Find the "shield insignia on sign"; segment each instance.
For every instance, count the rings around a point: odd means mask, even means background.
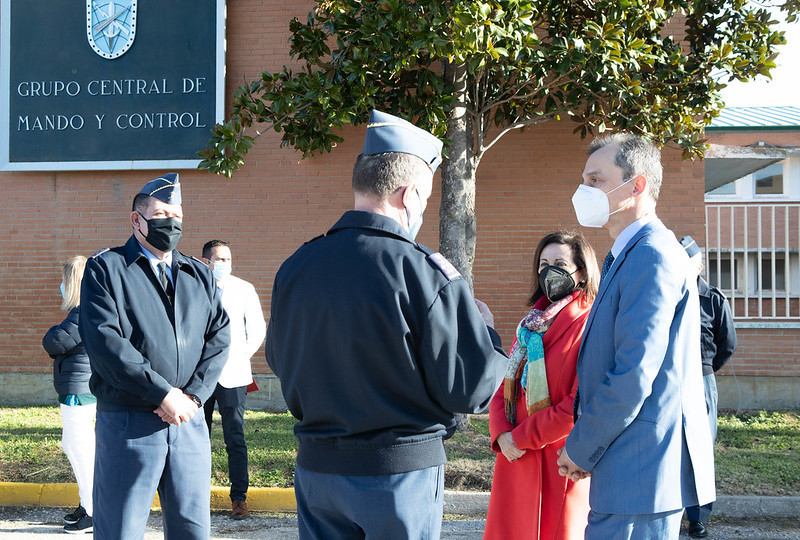
[[[137,5],[137,0],[86,0],[86,26],[88,42],[94,51],[103,58],[115,59],[127,52],[133,43],[136,31]]]

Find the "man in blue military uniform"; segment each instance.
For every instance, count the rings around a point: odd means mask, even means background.
[[[447,259],[414,242],[431,191],[434,171],[440,163],[441,142],[432,135],[393,115],[372,111],[364,148],[355,165],[353,175],[355,210],[346,212],[326,235],[304,245],[283,264],[275,278],[265,358],[280,380],[287,405],[298,421],[294,429],[299,442],[295,480],[300,538],[438,539],[443,509],[443,465],[446,459],[442,440],[455,431],[454,412],[471,413],[483,410],[500,383],[507,363],[489,309],[474,300],[467,284]]]
[[[80,332],[93,370],[90,387],[97,400],[95,476],[94,481],[94,530],[96,538],[114,539],[142,538],[155,492],[159,493],[166,539],[207,539],[210,534],[210,445],[203,413],[197,414],[214,389],[228,355],[230,326],[211,272],[200,260],[186,257],[175,249],[182,233],[181,191],[177,173],[168,173],[147,183],[134,199],[130,219],[133,234],[124,246],[100,251],[87,262],[81,292]]]
[[[684,236],[680,241],[690,259],[690,269],[696,273],[701,315],[701,351],[705,399],[712,439],[716,440],[717,428],[717,412],[718,392],[714,373],[723,367],[732,356],[737,346],[737,336],[730,307],[724,294],[718,289],[708,284],[700,275],[703,269],[702,252],[691,236]],[[709,503],[701,506],[695,505],[686,508],[686,515],[689,522],[688,531],[689,536],[695,538],[704,538],[708,536],[707,523],[711,513],[713,504]]]

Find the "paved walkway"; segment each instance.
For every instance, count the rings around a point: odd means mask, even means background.
[[[73,484],[28,484],[0,482],[0,540],[64,538],[62,518],[66,510],[77,505],[77,486]],[[800,497],[726,496],[720,496],[714,506],[710,540],[748,539],[767,540],[800,540]],[[298,539],[293,489],[251,488],[248,494],[248,504],[253,514],[249,520],[235,521],[228,518],[229,501],[227,488],[213,487],[211,497],[212,517],[212,539],[257,539],[293,540]],[[460,517],[444,521],[442,534],[443,539],[481,540],[489,493],[445,491],[445,515]],[[160,513],[155,509],[151,514],[145,536],[147,540],[163,538]],[[159,508],[156,497],[155,508]]]
[[[65,540],[62,519],[65,509],[52,507],[0,507],[0,540]],[[287,515],[253,514],[250,519],[239,521],[231,520],[226,513],[216,512],[212,516],[212,531],[211,540],[234,539],[294,540],[298,539],[296,519]],[[798,540],[800,536],[800,518],[759,518],[741,519],[717,518],[713,517],[708,540]],[[482,519],[463,520],[446,520],[443,524],[442,538],[446,540],[481,540],[484,523]],[[162,539],[161,518],[159,512],[152,512],[144,540]],[[681,539],[689,538],[683,528]],[[76,535],[79,539],[90,535]]]

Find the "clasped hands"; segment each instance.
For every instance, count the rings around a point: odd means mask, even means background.
[[[575,464],[568,456],[565,447],[556,451],[559,456],[557,463],[559,466],[559,475],[567,477],[575,483],[590,476],[590,474]],[[500,434],[497,438],[497,442],[500,448],[501,452],[509,462],[513,462],[522,457],[527,451],[520,449],[516,446],[510,431]]]
[[[190,421],[199,410],[194,401],[190,398],[181,390],[177,388],[172,388],[164,398],[159,406],[153,411],[165,422],[177,426],[182,423]]]
[[[574,463],[569,457],[565,447],[563,447],[557,451],[558,457],[557,463],[559,466],[559,475],[568,478],[574,482],[577,482],[592,475]]]

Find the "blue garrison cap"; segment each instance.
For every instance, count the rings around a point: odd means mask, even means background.
[[[178,173],[167,173],[150,181],[141,189],[140,193],[154,197],[168,204],[181,204],[181,191]]]
[[[696,243],[691,236],[686,236],[680,239],[680,243],[684,248],[688,256],[691,258],[701,253],[701,251],[699,247]]]
[[[401,118],[375,110],[370,115],[364,146],[361,153],[369,155],[391,152],[407,153],[418,157],[424,161],[434,173],[441,163],[441,150],[444,143],[430,133]]]

